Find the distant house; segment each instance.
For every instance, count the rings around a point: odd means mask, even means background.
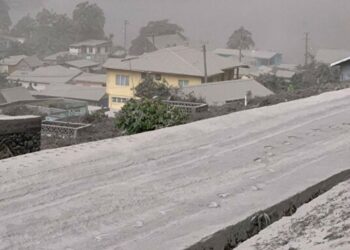
[[[228,103],[239,101],[243,101],[247,96],[255,97],[259,96],[262,97],[274,94],[271,90],[268,89],[258,82],[254,80],[250,79],[239,79],[241,80],[221,81],[223,82],[208,83],[195,86],[189,86],[183,87],[180,92],[187,95],[191,94],[199,98],[203,98],[207,104],[212,106],[221,105]]]
[[[24,101],[35,100],[35,99],[30,93],[28,90],[22,87],[13,87],[15,88],[0,89],[0,104],[5,104],[18,102],[20,101]]]
[[[11,74],[12,72],[16,71],[18,66],[26,56],[24,55],[16,55],[18,56],[14,56],[6,57],[1,60],[0,61],[0,72],[3,73]]]
[[[98,67],[100,64],[100,63],[85,59],[79,59],[81,60],[68,61],[64,62],[64,65],[71,68],[76,68],[80,70],[88,73],[92,71],[93,71],[93,69]]]
[[[77,60],[81,58],[80,57],[76,55],[72,55],[68,52],[70,51],[62,51],[48,56],[43,59],[43,62],[47,65],[54,65],[61,64],[67,61]]]
[[[103,65],[107,72],[107,92],[109,96],[109,108],[116,110],[120,109],[128,99],[134,97],[134,88],[145,79],[146,75],[151,75],[156,80],[161,81],[165,81],[170,85],[176,87],[199,85],[204,81],[205,75],[203,54],[201,51],[181,46],[175,47],[167,48],[144,54],[138,57],[122,59],[110,59]],[[229,58],[224,58],[209,52],[207,54],[207,70],[208,82],[236,79],[239,74],[239,68],[245,66]]]
[[[350,56],[348,57],[347,57],[338,61],[332,63],[331,66],[332,67],[340,66],[340,80],[343,81],[350,81]]]
[[[350,57],[350,50],[338,49],[321,49],[317,51],[315,58],[316,61],[320,63],[324,63],[329,65],[333,63],[348,57]]]
[[[10,74],[17,70],[24,71],[32,71],[37,68],[43,65],[43,63],[36,55],[32,56],[19,55],[15,56],[12,56],[3,58],[0,62],[0,72]]]
[[[92,55],[90,56],[99,55],[107,55],[111,53],[112,45],[113,44],[109,41],[105,40],[86,40],[88,41],[83,41],[78,43],[72,44],[69,47],[69,53],[73,55]]]
[[[86,73],[82,73],[82,74],[73,79],[71,83],[75,85],[83,86],[88,87],[105,87],[106,85],[106,75],[104,74],[98,74]]]
[[[40,98],[61,98],[74,100],[83,101],[87,102],[91,106],[106,107],[108,106],[108,99],[105,88],[98,87],[94,88],[69,84],[61,84],[59,85],[49,85],[46,89],[42,91],[32,92],[33,96]]]
[[[263,66],[274,66],[278,65],[282,63],[282,54],[277,52],[270,51],[256,50],[243,50],[241,51],[242,55],[242,61],[250,65],[258,67]],[[239,59],[240,54],[239,50],[235,49],[217,49],[212,52],[214,53],[221,56],[226,57],[232,57],[237,60]]]
[[[189,46],[189,43],[186,37],[179,33],[175,33],[177,34],[160,35],[156,36],[151,36],[147,37],[148,45],[151,51],[152,50],[164,49],[165,48],[180,46]]]
[[[44,90],[47,86],[55,84],[63,84],[68,83],[74,78],[82,73],[79,69],[69,69],[59,65],[54,65],[56,66],[52,66],[42,67],[38,68],[33,71],[15,71],[7,77],[10,82],[18,83],[22,86],[30,89],[39,91]]]

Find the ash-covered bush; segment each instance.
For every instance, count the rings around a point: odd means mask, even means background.
[[[134,134],[154,130],[161,128],[173,126],[185,123],[187,119],[187,114],[184,113],[179,109],[175,107],[169,106],[156,99],[143,99],[139,100],[131,99],[124,105],[122,109],[119,113],[116,118],[116,127],[122,130],[127,134]]]

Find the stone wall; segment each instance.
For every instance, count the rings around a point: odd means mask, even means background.
[[[40,150],[41,126],[41,118],[36,116],[22,116],[18,117],[4,116],[0,116],[0,160],[11,157],[38,151]]]

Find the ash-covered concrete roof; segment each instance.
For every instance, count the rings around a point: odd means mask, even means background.
[[[22,87],[16,87],[12,88],[0,89],[0,104],[3,103],[11,103],[19,101],[22,101],[35,100],[35,99],[26,88]]]
[[[258,82],[252,79],[242,79],[238,80],[224,81],[212,83],[208,83],[195,86],[187,86],[182,88],[181,92],[185,94],[192,94],[199,98],[204,98],[206,102],[210,105],[222,105],[228,102],[233,101],[240,100],[244,99],[248,92],[250,91],[253,97],[259,96],[262,97],[275,94],[271,91]]]
[[[285,217],[268,227],[252,238],[248,240],[236,248],[238,250],[282,250],[288,249],[325,250],[331,249],[336,250],[346,250],[350,249],[350,201],[350,181],[345,181],[324,194],[299,208],[294,215]]]
[[[96,46],[100,46],[105,44],[109,44],[110,42],[106,40],[85,40],[87,41],[82,41],[77,43],[71,44],[70,47],[74,47],[89,46],[93,47]]]
[[[348,168],[350,160],[350,88],[290,102],[237,113],[152,132],[44,151],[0,161],[0,249],[71,249],[98,250],[102,249],[137,250],[175,250],[184,249],[222,229],[234,224],[315,184]],[[217,243],[214,249],[223,249],[228,242],[224,240]]]
[[[18,81],[17,80],[24,82],[40,83],[45,84],[62,84],[67,83],[75,77],[82,73],[79,69],[71,69],[58,65],[52,66],[40,67],[32,71],[16,71],[9,75],[8,80]]]
[[[0,61],[0,65],[3,65],[14,66],[18,64],[24,59],[28,56],[25,55],[15,55],[17,56],[12,56],[6,57],[1,60]]]
[[[151,72],[193,76],[204,77],[204,64],[203,53],[199,50],[182,46],[178,46],[176,47],[167,48],[144,54],[138,57],[132,58],[129,60],[115,59],[111,58],[104,64],[104,68],[110,69],[145,72]],[[208,76],[210,76],[222,73],[224,69],[243,66],[240,62],[236,62],[231,58],[224,58],[208,51],[207,56],[207,70]]]

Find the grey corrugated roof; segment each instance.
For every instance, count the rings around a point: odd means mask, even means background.
[[[17,56],[12,56],[4,58],[5,59],[0,60],[0,64],[3,65],[15,66],[16,65],[21,62],[21,61],[27,57],[26,55],[15,55]]]
[[[240,100],[244,98],[248,91],[251,91],[252,96],[266,96],[274,94],[271,90],[268,89],[258,82],[252,79],[243,79],[239,80],[235,80],[203,84],[194,86],[187,86],[182,88],[181,92],[185,94],[191,94],[191,93],[197,97],[203,97],[209,105],[220,105],[224,104],[228,101]]]
[[[77,69],[69,69],[59,65],[53,66],[41,67],[31,72],[21,71],[16,71],[11,74],[8,78],[10,80],[15,80],[13,81],[19,80],[23,82],[41,83],[48,84],[61,84],[69,82],[72,79],[82,73]]]
[[[35,100],[28,90],[22,87],[13,87],[15,88],[0,89],[0,93],[3,98],[3,101],[4,99],[6,103],[10,103],[19,101],[34,100]]]
[[[100,65],[101,64],[90,60],[84,59],[82,59],[80,60],[69,61],[65,62],[66,65],[77,68],[81,68],[92,67]]]
[[[337,66],[342,64],[347,63],[350,61],[350,56],[345,58],[344,58],[331,64],[331,67]]]
[[[338,61],[348,57],[350,57],[350,52],[349,50],[339,49],[321,49],[316,53],[315,60],[318,62],[329,64],[331,64]]]
[[[153,40],[154,41],[154,45],[157,49],[161,49],[166,48],[178,46],[187,46],[188,44],[188,42],[185,37],[179,34],[170,34],[168,35],[163,35],[157,36],[151,37],[153,36],[147,37],[147,38],[149,42],[153,44]]]
[[[102,45],[110,42],[106,40],[87,40],[85,41],[84,41],[76,43],[70,45],[70,47],[74,47],[89,46],[97,46]]]
[[[280,53],[277,52],[261,50],[242,50],[242,54],[244,57],[257,58],[266,59],[270,59]],[[239,50],[235,49],[225,49],[219,48],[221,49],[216,49],[212,52],[218,55],[234,56],[238,57],[239,55]]]
[[[138,57],[133,58],[130,60],[112,59],[108,59],[103,68],[122,70],[129,70],[143,72],[153,72],[183,75],[204,77],[204,64],[203,53],[198,50],[182,46],[167,48],[144,54]],[[207,68],[208,76],[210,76],[222,73],[224,68],[237,67],[241,64],[231,59],[233,58],[224,58],[209,52],[207,54]]]
[[[86,73],[82,73],[82,74],[76,77],[73,81],[78,82],[84,82],[97,83],[101,83],[105,84],[106,82],[106,74],[100,74]]]
[[[64,84],[60,85],[52,85],[48,86],[45,90],[38,92],[32,94],[35,96],[56,97],[81,100],[90,101],[99,101],[106,95],[106,91],[105,88],[93,87],[88,87],[80,86],[69,84]]]

